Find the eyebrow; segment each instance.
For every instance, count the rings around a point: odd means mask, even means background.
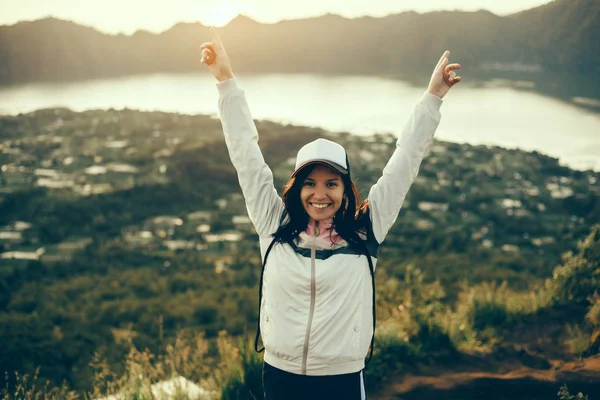
[[[328,179],[326,180],[327,182],[334,181],[338,181],[341,179],[338,177],[334,178]],[[315,179],[311,178],[306,178],[305,181],[315,181]]]

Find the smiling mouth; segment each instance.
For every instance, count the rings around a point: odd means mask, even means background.
[[[333,203],[313,203],[309,202],[309,204],[315,208],[319,209],[323,209],[328,207]]]

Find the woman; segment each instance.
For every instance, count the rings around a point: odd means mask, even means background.
[[[427,91],[409,119],[382,176],[370,191],[367,199],[361,204],[358,192],[351,179],[351,170],[344,147],[324,139],[319,139],[304,146],[298,153],[294,171],[280,198],[274,186],[272,172],[265,163],[258,145],[258,134],[242,90],[238,88],[229,60],[218,34],[211,28],[212,41],[202,44],[202,61],[218,81],[220,114],[228,150],[244,195],[249,215],[259,236],[263,267],[259,313],[259,326],[265,348],[263,377],[266,400],[313,399],[366,399],[362,370],[374,334],[375,312],[373,273],[376,262],[377,249],[395,220],[410,186],[416,177],[422,159],[431,142],[440,119],[439,107],[445,94],[461,79],[453,72],[461,66],[449,63],[447,50],[441,57],[434,71]]]

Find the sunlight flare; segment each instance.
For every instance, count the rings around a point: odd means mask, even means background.
[[[236,5],[229,1],[225,0],[221,0],[213,3],[209,6],[203,8],[200,17],[201,22],[205,25],[220,27],[225,25],[239,14],[241,12]]]

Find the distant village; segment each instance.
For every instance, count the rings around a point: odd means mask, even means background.
[[[182,132],[180,136],[161,132],[161,127],[165,122],[191,125],[182,120],[191,117],[157,113],[145,114],[144,119],[150,115],[162,117],[162,123],[155,123],[150,129],[151,135],[141,138],[121,129],[120,124],[130,126],[139,113],[132,110],[133,116],[122,117],[123,112],[115,112],[114,116],[107,112],[92,112],[91,125],[97,129],[88,130],[89,119],[76,115],[81,121],[69,121],[73,137],[61,136],[65,123],[61,115],[66,114],[72,118],[74,114],[66,109],[39,111],[46,114],[39,118],[53,121],[30,134],[0,141],[0,199],[7,194],[38,187],[48,189],[51,196],[82,197],[105,194],[130,189],[138,185],[167,182],[168,159],[183,141],[202,142],[191,130]],[[247,214],[234,215],[228,225],[231,229],[215,231],[210,224],[222,217],[214,210],[200,210],[180,216],[158,215],[147,219],[141,224],[124,228],[120,237],[114,240],[120,240],[131,248],[142,248],[150,250],[163,249],[174,251],[208,251],[235,248],[236,243],[254,232]],[[49,262],[68,261],[74,252],[83,249],[92,242],[92,238],[82,237],[73,238],[58,244],[42,244],[35,233],[35,221],[15,221],[0,227],[0,259]],[[156,149],[152,154],[154,162],[151,166],[142,168],[118,161],[146,151],[139,146],[140,141],[148,148]],[[236,209],[245,210],[240,193],[234,194],[229,199],[223,198],[216,201],[216,210],[223,210],[236,203]],[[105,135],[105,131],[113,131],[117,126],[120,133]]]
[[[171,156],[182,146],[196,146],[221,134],[219,123],[204,116],[204,123],[212,124],[214,135],[198,136],[189,121],[183,123],[185,116],[157,113],[160,119],[143,130],[128,128],[137,117],[134,111],[97,111],[86,117],[63,109],[41,111],[44,115],[28,117],[40,121],[39,131],[29,128],[29,135],[0,136],[0,198],[16,191],[44,187],[51,196],[86,197],[132,189],[138,185],[166,183]],[[571,176],[548,176],[541,182],[535,183],[516,172],[506,175],[508,163],[527,162],[518,158],[532,155],[524,152],[496,152],[491,159],[484,159],[470,146],[457,157],[451,156],[458,144],[434,142],[415,186],[438,192],[451,191],[457,187],[461,192],[459,202],[481,189],[454,175],[451,168],[464,168],[468,165],[475,165],[476,171],[470,171],[471,177],[479,175],[487,180],[502,180],[502,191],[495,194],[494,204],[476,204],[481,209],[497,205],[505,216],[512,218],[530,217],[534,213],[544,213],[547,207],[541,195],[555,200],[586,197],[582,192],[576,193],[575,184],[600,196],[598,174],[590,171],[585,174],[585,182],[575,182]],[[200,209],[180,215],[155,215],[138,224],[124,227],[118,240],[128,247],[153,251],[165,250],[177,252],[186,251],[228,254],[242,240],[256,241],[255,232],[246,213],[242,196],[239,190],[216,201],[212,209]],[[57,244],[44,244],[36,236],[35,221],[17,221],[0,226],[0,259],[49,262],[68,261],[75,252],[83,249],[93,241],[91,237],[74,237]],[[373,182],[378,178],[384,162],[378,154],[389,153],[396,140],[390,135],[377,135],[370,137],[342,135],[348,150],[367,173],[371,173]],[[436,216],[453,210],[449,201],[418,200],[411,208],[407,200],[404,205],[409,219],[418,231],[431,231],[437,228]],[[477,225],[471,233],[471,239],[486,248],[496,247],[506,252],[519,252],[519,243],[497,243],[487,236],[490,226],[474,221]],[[521,239],[535,247],[550,246],[557,240],[551,235],[537,236],[526,234]],[[293,162],[292,158],[273,169],[276,179],[286,181]],[[152,161],[137,166],[123,160],[135,159],[137,154],[152,154]],[[460,216],[465,222],[473,220],[473,212],[463,211]],[[584,225],[591,223],[573,215],[571,223]],[[221,270],[227,266],[222,256],[215,268]],[[180,124],[178,128],[165,132],[165,126]],[[523,204],[523,198],[531,199],[528,205]],[[68,125],[62,117],[69,118]]]

